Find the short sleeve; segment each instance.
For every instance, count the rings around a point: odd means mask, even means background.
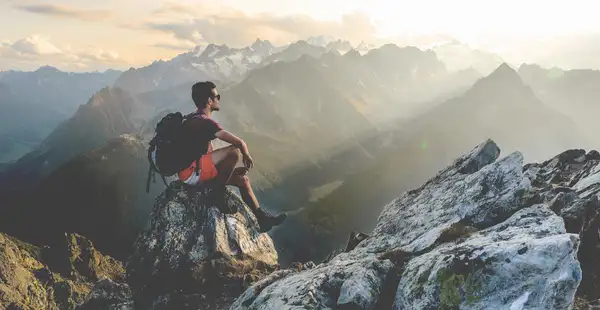
[[[211,118],[207,118],[203,121],[205,121],[205,128],[208,135],[212,138],[216,138],[216,133],[222,130],[223,130],[223,128],[220,124],[220,123],[216,121]]]

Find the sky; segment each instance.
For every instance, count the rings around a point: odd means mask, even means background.
[[[0,70],[34,70],[43,65],[51,65],[67,71],[88,71],[140,67],[160,59],[166,60],[191,49],[198,44],[216,43],[239,47],[250,44],[258,37],[282,45],[315,35],[327,35],[348,40],[354,44],[364,41],[378,45],[391,42],[399,44],[425,45],[449,38],[454,38],[473,46],[506,53],[516,53],[545,56],[544,40],[555,40],[552,46],[559,48],[574,41],[587,42],[600,49],[600,19],[595,16],[600,10],[600,1],[594,0],[557,1],[553,0],[421,0],[417,1],[393,0],[313,0],[293,1],[271,0],[220,0],[214,1],[194,0],[52,0],[0,0]],[[537,46],[530,45],[535,41]]]

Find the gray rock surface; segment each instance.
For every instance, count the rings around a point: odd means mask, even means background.
[[[458,159],[419,188],[406,192],[384,208],[372,233],[352,250],[338,255],[328,261],[308,270],[280,270],[250,287],[236,301],[230,309],[410,309],[459,308],[514,309],[566,309],[573,301],[582,273],[576,256],[580,241],[579,235],[565,232],[565,224],[546,204],[529,177],[523,173],[522,154],[515,152],[497,161],[501,150],[489,139]]]
[[[102,279],[96,283],[84,302],[76,310],[96,310],[100,309],[105,310],[134,310],[133,296],[132,295],[131,290],[127,284],[115,282],[109,279]]]
[[[473,234],[464,241],[446,243],[425,254],[412,259],[405,267],[397,290],[395,309],[431,309],[435,308],[450,309],[493,309],[567,309],[572,302],[581,277],[581,271],[576,255],[579,242],[577,235],[566,234],[562,219],[553,213],[546,205],[542,204],[520,210],[507,220],[499,224]]]
[[[223,214],[215,207],[207,203],[206,190],[193,190],[182,186],[177,182],[173,182],[167,190],[157,199],[150,217],[150,224],[147,230],[140,234],[134,246],[134,251],[126,266],[128,282],[133,292],[137,307],[159,309],[218,309],[227,306],[253,282],[276,269],[278,256],[270,237],[264,233],[259,233],[257,220],[251,211],[236,194],[228,190],[226,194],[226,203],[237,206],[238,212],[234,214]]]
[[[530,164],[524,167],[525,173],[532,181],[534,194],[539,197],[538,200],[548,204],[553,210],[564,219],[567,232],[579,235],[581,240],[578,256],[583,272],[583,277],[577,293],[580,298],[578,304],[585,304],[589,302],[597,305],[600,298],[600,268],[597,263],[600,256],[600,164],[600,156],[597,151],[593,150],[586,153],[583,149],[566,151],[542,163]],[[576,307],[581,310],[588,307]]]

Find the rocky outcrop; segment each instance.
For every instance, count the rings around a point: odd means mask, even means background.
[[[253,285],[236,300],[230,309],[295,309],[299,308],[320,309],[455,309],[532,309],[567,309],[572,304],[582,277],[582,270],[577,257],[580,245],[586,241],[586,236],[577,234],[556,214],[544,195],[537,176],[545,168],[551,170],[552,163],[523,167],[523,156],[517,151],[499,160],[500,150],[493,141],[488,140],[455,161],[419,188],[406,192],[385,207],[374,230],[352,250],[339,254],[330,260],[310,269],[291,268],[277,271]],[[575,195],[587,193],[591,175],[579,178],[579,190],[572,190]],[[582,165],[594,166],[593,162]]]
[[[96,251],[92,243],[85,238],[76,234],[66,234],[63,243],[53,248],[45,247],[41,248],[24,242],[4,234],[0,234],[0,309],[73,309],[84,300],[98,279],[123,280],[125,271],[121,263]]]
[[[278,256],[271,239],[267,234],[259,233],[257,220],[251,211],[235,193],[226,191],[226,203],[237,207],[238,212],[234,214],[223,214],[206,200],[207,190],[195,190],[187,188],[174,181],[162,195],[158,197],[151,215],[148,229],[141,234],[135,243],[133,253],[127,264],[127,279],[132,291],[136,307],[142,309],[225,309],[251,284],[276,269]]]
[[[530,164],[525,166],[525,173],[532,181],[533,191],[540,201],[548,204],[551,209],[563,218],[567,232],[580,235],[581,243],[578,254],[578,258],[583,270],[583,278],[577,294],[585,300],[600,300],[600,268],[596,262],[600,254],[600,210],[600,154],[596,151],[590,151],[586,154],[586,150],[574,149],[562,153],[551,159],[539,164]]]
[[[134,306],[133,299],[130,287],[125,283],[118,283],[108,279],[104,279],[97,282],[87,297],[85,302],[76,309],[79,310],[94,310],[98,309],[109,310],[134,310]]]

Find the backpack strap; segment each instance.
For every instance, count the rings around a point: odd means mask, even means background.
[[[146,192],[149,193],[150,181],[151,177],[153,179],[153,183],[155,183],[156,182],[155,175],[158,171],[166,187],[168,187],[168,185],[164,176],[159,172],[152,159],[152,152],[155,150],[156,146],[152,144],[151,145],[148,150],[148,154],[147,155],[149,163],[149,167],[147,179],[146,184]]]
[[[148,150],[148,156],[149,166],[146,184],[146,192],[149,193],[150,181],[153,175],[154,170],[153,172],[154,166],[152,161],[152,157],[151,155],[155,147],[152,145]]]

